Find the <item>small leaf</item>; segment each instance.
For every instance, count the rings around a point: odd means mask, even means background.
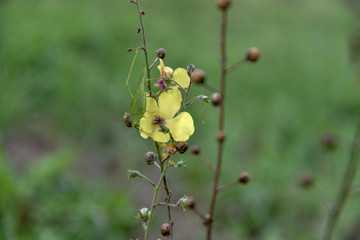
[[[138,82],[133,98],[131,104],[130,115],[134,123],[135,122],[139,122],[143,115],[144,115],[146,108],[146,99],[145,80],[145,76],[146,70],[145,67]]]
[[[200,100],[206,103],[210,103],[210,97],[204,95],[200,95],[198,96]]]
[[[181,168],[186,168],[187,162],[182,160],[178,161],[174,166],[174,167]]]

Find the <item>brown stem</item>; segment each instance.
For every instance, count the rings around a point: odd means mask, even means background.
[[[145,54],[145,58],[147,73],[147,79],[150,79],[150,71],[148,58],[146,42],[146,38],[145,33],[144,26],[142,18],[143,14],[140,10],[139,1],[141,0],[138,0],[134,3],[136,3],[137,10],[140,22],[142,35],[143,41],[143,49]],[[146,84],[149,92],[151,93],[151,86],[149,81],[147,81]]]
[[[359,155],[360,133],[360,122],[359,120],[357,127],[352,144],[351,153],[349,161],[347,167],[346,172],[344,176],[343,181],[338,194],[337,200],[330,211],[328,220],[323,239],[327,240],[331,239],[332,234],[340,214],[351,191],[352,184],[356,171],[356,167],[359,160]]]
[[[220,44],[221,48],[221,79],[220,77],[221,83],[220,82],[221,88],[220,92],[223,98],[220,105],[219,118],[218,132],[222,132],[224,128],[224,108],[225,92],[226,70],[226,39],[227,17],[227,11],[222,9],[221,16],[221,40]],[[220,174],[222,159],[223,151],[223,147],[224,141],[218,141],[218,151],[217,160],[214,177],[213,182],[213,188],[210,207],[209,212],[212,220],[207,224],[207,234],[206,239],[209,240],[211,239],[212,228],[214,216],[214,212],[216,200]]]

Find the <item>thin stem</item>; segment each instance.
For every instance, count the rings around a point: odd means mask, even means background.
[[[241,65],[246,63],[247,62],[246,59],[243,59],[235,63],[226,69],[227,72],[230,72],[234,70]]]
[[[170,226],[170,239],[174,238],[173,237],[173,224],[171,211],[171,207],[169,205],[167,210],[168,214],[168,219]],[[164,188],[166,192],[167,196],[167,201],[170,202],[171,200],[171,195],[167,185],[167,183],[165,175],[164,174],[163,180],[164,184]],[[156,141],[155,143],[158,155],[159,156],[160,156],[160,152],[159,145]],[[163,169],[163,159],[160,163],[160,168]],[[167,166],[169,162],[168,160],[167,164]],[[168,158],[171,156],[167,157]]]
[[[144,26],[142,18],[143,15],[141,11],[140,10],[139,1],[141,0],[136,0],[135,3],[137,8],[137,12],[138,14],[141,27],[142,36],[143,40],[143,48],[145,56],[146,67],[147,71],[147,79],[150,79],[150,71],[148,58],[146,42],[146,38],[145,33]],[[147,87],[149,92],[151,92],[151,87],[150,82],[146,82]]]
[[[151,70],[156,62],[157,62],[159,58],[157,56],[151,65],[150,65],[149,69]]]
[[[145,233],[145,240],[148,240],[149,238],[149,234],[152,221],[154,213],[156,207],[156,203],[158,198],[159,191],[164,178],[164,177],[169,165],[169,161],[167,161],[167,164],[166,164],[164,169],[163,170],[158,183],[156,187],[155,186],[155,191],[152,203],[149,220],[148,219],[147,229]]]
[[[140,173],[139,172],[139,176],[144,179],[149,183],[155,188],[156,186],[150,179]]]
[[[220,43],[221,53],[221,69],[220,84],[221,88],[220,92],[223,97],[220,106],[219,115],[219,119],[218,132],[223,132],[224,126],[224,106],[225,94],[226,72],[226,39],[227,17],[227,11],[222,9],[221,16],[221,39]],[[212,228],[213,224],[215,204],[218,191],[217,192],[221,168],[224,141],[218,141],[218,150],[217,161],[214,175],[213,184],[213,188],[210,207],[209,212],[212,220],[207,224],[207,234],[206,239],[209,240],[211,239]]]
[[[235,181],[224,185],[217,188],[217,192],[221,192],[227,189],[239,184],[239,182],[237,181]]]
[[[198,158],[210,169],[215,172],[215,169],[213,165],[209,162],[207,160],[200,152],[198,155]]]
[[[357,127],[352,144],[351,152],[349,161],[347,165],[346,173],[345,173],[341,187],[340,187],[337,199],[330,212],[328,220],[323,239],[327,240],[331,239],[331,237],[340,214],[351,191],[352,184],[356,171],[356,167],[359,160],[359,155],[360,133],[360,122],[359,120]]]
[[[192,85],[192,78],[190,75],[190,82],[185,94],[185,96],[182,107],[180,111],[180,112],[184,112],[183,111],[185,107],[185,104],[188,98],[188,95],[190,91],[190,89]]]
[[[157,205],[155,206],[162,206],[175,207],[176,208],[180,206],[176,204],[172,204],[163,202],[159,202],[155,204]]]

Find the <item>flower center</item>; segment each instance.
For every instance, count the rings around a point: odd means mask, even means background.
[[[165,123],[165,119],[159,116],[155,116],[154,121],[153,119],[153,124],[158,125],[164,125]]]

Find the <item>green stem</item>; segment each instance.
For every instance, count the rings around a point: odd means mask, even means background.
[[[156,187],[155,186],[155,191],[152,203],[150,215],[147,226],[147,229],[145,235],[145,240],[148,240],[149,238],[149,234],[151,225],[153,218],[154,212],[155,210],[158,197],[160,188],[163,181],[164,177],[169,165],[169,161],[167,161],[167,164],[166,164],[164,169],[163,170],[158,183]],[[168,156],[167,159],[169,158]]]
[[[337,200],[333,206],[330,212],[328,220],[323,239],[327,240],[331,239],[332,234],[335,227],[336,223],[348,197],[350,195],[352,183],[355,176],[357,164],[359,160],[359,155],[360,133],[360,122],[359,120],[357,127],[354,137],[352,145],[350,158],[347,167],[346,172],[344,176],[343,181],[338,194]]]

